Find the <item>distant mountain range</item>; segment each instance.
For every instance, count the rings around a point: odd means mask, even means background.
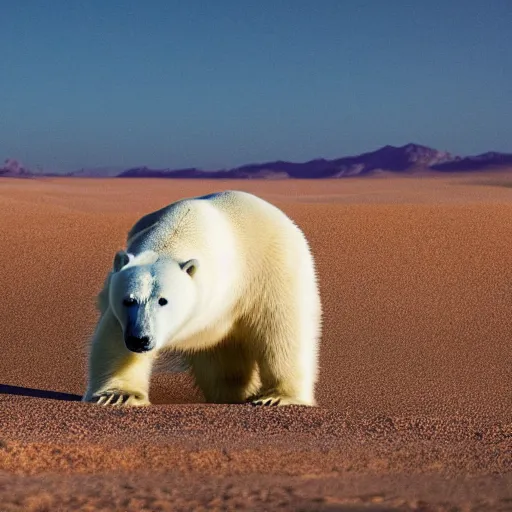
[[[17,160],[13,159],[7,159],[4,163],[0,168],[0,177],[16,177],[20,178],[25,177],[29,177],[33,174],[24,168]]]
[[[462,157],[413,143],[398,147],[388,145],[374,151],[354,156],[343,157],[335,159],[317,159],[302,163],[278,161],[245,165],[237,168],[208,171],[196,168],[174,169],[152,169],[145,167],[137,167],[124,170],[112,167],[85,169],[65,174],[59,173],[32,172],[23,168],[16,160],[8,159],[0,170],[0,176],[26,177],[35,176],[115,177],[124,178],[143,178],[234,179],[331,178],[340,178],[354,176],[366,176],[382,172],[390,172],[400,174],[413,174],[426,171],[443,172],[465,172],[498,169],[512,166],[512,154],[489,152],[474,156]]]

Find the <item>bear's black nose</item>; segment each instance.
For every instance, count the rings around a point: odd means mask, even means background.
[[[127,347],[130,351],[139,353],[148,351],[152,349],[153,345],[149,336],[138,337],[130,335],[125,337],[125,343]]]

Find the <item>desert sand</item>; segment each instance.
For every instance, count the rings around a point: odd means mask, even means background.
[[[0,359],[0,512],[70,510],[132,511],[203,510],[296,510],[307,511],[418,510],[512,510],[512,172],[483,175],[392,177],[314,181],[201,181],[106,179],[0,179],[1,300],[2,348]],[[256,408],[249,405],[205,405],[187,375],[156,374],[151,383],[152,407],[140,410],[107,408],[78,402],[86,384],[87,344],[97,319],[94,301],[116,250],[123,247],[127,230],[142,215],[178,199],[230,188],[251,191],[280,206],[302,227],[310,241],[318,267],[324,311],[317,407]]]

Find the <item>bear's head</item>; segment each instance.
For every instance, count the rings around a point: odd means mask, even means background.
[[[115,255],[109,289],[109,300],[111,309],[122,328],[125,344],[130,351],[139,353],[161,348],[171,343],[172,339],[190,317],[195,307],[197,292],[194,276],[198,267],[198,260],[192,259],[181,263],[151,251],[145,251],[135,256],[124,251],[120,251]]]

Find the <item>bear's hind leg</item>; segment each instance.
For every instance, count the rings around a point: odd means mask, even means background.
[[[252,352],[252,348],[246,344],[233,339],[226,339],[214,347],[209,349],[191,353],[187,355],[196,384],[203,394],[207,403],[244,403],[260,386],[256,364],[256,356]]]
[[[155,356],[153,352],[140,354],[129,351],[126,347],[123,339],[121,327],[116,320],[110,310],[107,310],[100,320],[93,339],[89,359],[89,378],[88,387],[82,401],[96,403],[100,405],[112,405],[135,406],[149,405],[149,384],[152,365]]]

